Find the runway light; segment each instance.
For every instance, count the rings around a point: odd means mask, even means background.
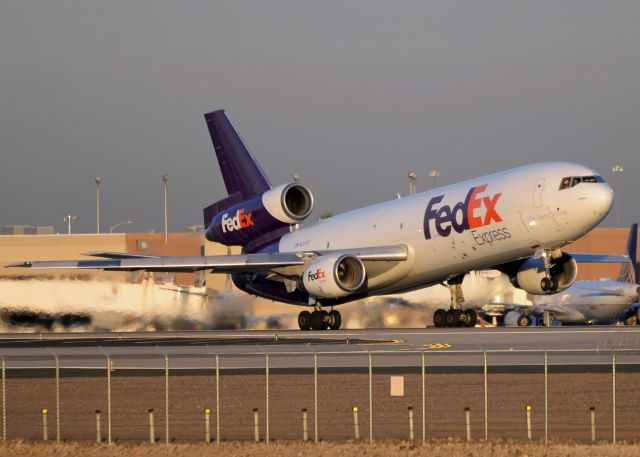
[[[204,412],[205,414],[209,414],[211,413],[211,409],[209,408],[204,408]]]
[[[526,411],[530,411],[532,410],[532,406],[531,405],[527,405],[526,407]]]
[[[41,411],[41,413],[45,415],[48,414],[48,409],[46,408],[42,408]]]
[[[353,406],[353,412],[358,412],[358,408],[357,406]]]

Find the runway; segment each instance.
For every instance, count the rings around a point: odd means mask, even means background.
[[[271,369],[311,368],[316,363],[323,367],[342,368],[367,368],[371,357],[376,367],[421,367],[423,355],[429,367],[476,367],[484,365],[484,353],[489,357],[491,366],[510,367],[541,365],[546,351],[551,364],[564,366],[583,365],[609,365],[614,351],[621,365],[640,365],[640,327],[593,326],[589,327],[437,329],[374,329],[313,332],[293,331],[203,331],[175,332],[4,334],[0,336],[0,354],[11,368],[52,368],[56,356],[63,368],[104,368],[107,357],[120,368],[163,369],[165,356],[170,359],[171,369],[210,369],[216,355],[219,365],[226,369],[264,369],[268,364]]]
[[[414,412],[416,424],[424,424],[428,438],[464,437],[465,408],[472,410],[471,427],[477,437],[488,423],[491,438],[524,439],[524,406],[532,405],[534,434],[541,437],[542,418],[547,416],[551,438],[589,440],[589,407],[598,407],[598,433],[610,437],[615,390],[619,406],[616,418],[618,438],[632,440],[636,435],[640,397],[636,393],[640,368],[640,329],[633,327],[561,327],[514,329],[380,329],[315,332],[287,331],[226,331],[199,332],[0,334],[0,353],[11,438],[40,439],[43,407],[60,414],[61,436],[65,439],[86,441],[96,436],[94,411],[103,411],[103,420],[110,420],[115,441],[136,442],[149,438],[148,411],[157,411],[156,420],[171,440],[190,442],[202,440],[203,408],[209,407],[220,426],[221,440],[253,440],[256,413],[262,428],[268,421],[272,439],[301,439],[301,411],[309,412],[309,428],[317,424],[320,440],[353,440],[353,405],[362,408],[362,427],[372,426],[377,439],[407,439],[409,409]],[[392,385],[402,385],[402,394],[394,394]]]

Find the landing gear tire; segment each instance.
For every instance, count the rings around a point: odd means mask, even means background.
[[[460,311],[455,309],[449,309],[446,313],[445,318],[446,326],[449,327],[458,327],[460,323]]]
[[[442,328],[446,326],[446,311],[443,309],[437,309],[434,313],[433,319],[434,325],[437,328]]]
[[[311,313],[308,311],[303,311],[299,313],[298,319],[298,323],[299,327],[301,330],[306,331],[311,329]]]
[[[311,329],[314,330],[323,330],[325,327],[325,315],[323,315],[327,312],[321,311],[313,311],[311,314],[311,320],[310,318],[311,325]]]
[[[558,284],[556,280],[554,278],[550,278],[549,281],[549,290],[552,292],[556,292],[558,288]]]
[[[336,310],[333,310],[328,313],[330,325],[329,323],[329,329],[333,330],[337,330],[340,328],[341,324],[341,316],[340,312]]]
[[[476,311],[472,309],[469,309],[464,312],[466,318],[465,321],[464,326],[469,328],[474,327],[475,327],[478,321],[478,317]]]

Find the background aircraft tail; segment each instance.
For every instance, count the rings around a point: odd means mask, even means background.
[[[298,183],[291,183],[273,187],[257,162],[246,147],[222,109],[205,114],[205,117],[228,196],[221,200],[210,205],[203,210],[207,239],[227,245],[239,245],[244,247],[247,252],[258,251],[275,242],[294,225],[307,217],[313,209],[313,196],[306,187]]]
[[[638,283],[639,279],[639,271],[637,259],[637,242],[638,224],[635,223],[630,226],[626,249],[626,253],[630,262],[622,264],[618,278],[618,281],[633,283]]]

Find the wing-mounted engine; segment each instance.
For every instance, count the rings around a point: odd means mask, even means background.
[[[547,277],[544,258],[530,258],[525,260],[518,268],[513,282],[515,286],[520,288],[533,295],[548,295],[563,291],[571,286],[575,281],[577,274],[577,262],[568,254],[563,252],[558,256],[550,259],[549,277]]]
[[[302,285],[306,291],[310,294],[320,298],[341,298],[352,294],[361,289],[366,280],[366,271],[363,263],[358,257],[350,255],[344,255],[340,256],[324,256],[320,257],[309,264],[304,271],[302,278]]]
[[[313,208],[313,195],[307,187],[298,183],[290,183],[275,187],[255,197],[235,203],[231,198],[226,199],[232,205],[220,207],[224,200],[205,209],[205,219],[209,219],[206,234],[208,240],[228,245],[243,245],[262,236],[283,228],[296,224],[308,217]],[[209,215],[212,211],[216,211]]]

